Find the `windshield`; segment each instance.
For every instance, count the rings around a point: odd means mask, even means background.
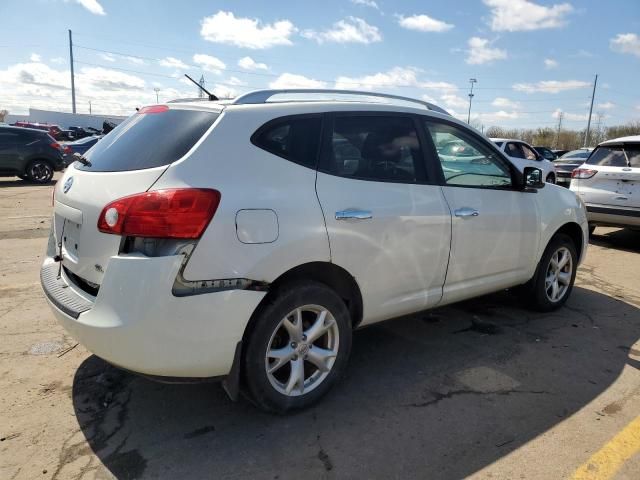
[[[168,165],[178,160],[188,152],[214,122],[218,115],[214,112],[160,108],[150,113],[137,113],[128,118],[94,145],[85,156],[91,165],[86,165],[76,162],[75,168],[82,170],[105,172],[140,170]]]
[[[75,145],[79,145],[83,144],[97,141],[99,139],[96,137],[84,137],[86,138],[79,139],[75,141],[71,142],[71,143]]]
[[[589,156],[591,152],[586,150],[576,150],[567,153],[562,156],[561,159],[585,159]]]

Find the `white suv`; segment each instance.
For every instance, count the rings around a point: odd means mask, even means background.
[[[591,232],[598,225],[640,228],[640,136],[630,136],[609,140],[601,143],[590,155],[584,164],[573,171],[570,189],[579,195],[586,205],[588,218]]]
[[[535,167],[541,169],[543,173],[543,177],[547,183],[556,183],[557,179],[554,163],[546,159],[541,155],[532,147],[528,144],[520,140],[499,138],[490,138],[498,147],[514,164],[522,172],[525,167]]]
[[[282,91],[257,91],[227,103],[205,101],[174,103],[143,108],[107,135],[82,158],[69,167],[56,186],[53,228],[40,279],[52,310],[65,328],[93,353],[118,366],[151,376],[191,378],[224,377],[223,385],[233,399],[241,388],[263,409],[281,412],[309,405],[326,392],[344,372],[351,347],[352,330],[387,319],[520,285],[525,300],[540,310],[559,308],[570,294],[579,262],[584,257],[588,239],[586,211],[571,191],[543,183],[540,169],[528,168],[523,174],[484,136],[430,104],[413,100],[417,107],[375,101],[376,94],[368,93],[346,100],[309,101],[318,91],[307,92],[302,100],[276,101]],[[449,147],[451,142],[465,146],[462,150]],[[337,97],[341,92],[327,91],[323,95]]]

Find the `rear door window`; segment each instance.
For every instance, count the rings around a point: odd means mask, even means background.
[[[269,122],[263,126],[252,136],[251,141],[255,146],[293,162],[315,169],[317,162],[320,139],[322,119],[320,115],[306,115],[280,118]]]
[[[76,162],[75,168],[88,171],[109,172],[139,170],[168,165],[178,160],[186,154],[204,134],[219,116],[216,112],[160,108],[156,110],[144,109],[128,118],[108,134],[87,153],[86,158],[91,162],[90,166]]]
[[[364,180],[399,183],[416,183],[425,181],[424,159],[415,124],[411,117],[378,115],[353,115],[336,115],[333,121],[333,126],[330,136],[330,145],[323,170],[333,175]]]
[[[628,145],[624,147],[626,152],[629,160],[629,166],[635,168],[640,168],[640,145]]]
[[[505,151],[506,154],[511,157],[524,159],[525,158],[525,154],[519,143],[513,142],[511,142],[507,144]]]
[[[603,166],[623,167],[627,167],[627,161],[622,146],[603,147],[605,146],[596,148],[587,160],[587,164]]]

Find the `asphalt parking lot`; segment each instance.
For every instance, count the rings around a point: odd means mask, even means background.
[[[246,402],[231,403],[218,384],[164,385],[118,370],[88,352],[58,327],[40,291],[38,271],[48,236],[52,187],[32,186],[16,179],[0,179],[0,479],[183,478],[378,478],[481,479],[640,478],[640,232],[597,228],[585,263],[579,271],[575,289],[565,308],[549,315],[523,310],[509,293],[502,293],[426,313],[384,323],[356,332],[350,366],[345,380],[316,407],[287,417],[265,415]]]

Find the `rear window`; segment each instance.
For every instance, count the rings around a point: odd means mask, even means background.
[[[85,155],[91,163],[91,167],[76,162],[75,167],[80,170],[107,172],[139,170],[168,165],[184,156],[195,144],[215,121],[219,114],[212,112],[171,109],[152,113],[137,113],[128,118],[108,134]]]
[[[623,167],[627,167],[627,160],[622,147],[621,146],[603,147],[605,146],[596,148],[587,160],[587,164],[603,166]]]

